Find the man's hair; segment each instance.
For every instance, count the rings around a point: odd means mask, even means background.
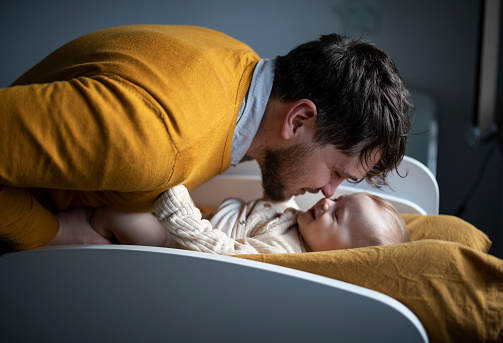
[[[391,58],[372,44],[362,40],[334,34],[320,36],[320,39],[303,44],[294,49],[284,56],[277,56],[275,60],[275,74],[271,97],[284,102],[293,102],[303,98],[311,100],[317,107],[315,142],[322,146],[331,144],[350,157],[359,156],[361,163],[367,172],[365,178],[370,184],[379,187],[387,184],[385,179],[389,172],[397,168],[405,153],[407,137],[412,122],[413,110],[409,94]],[[382,158],[373,168],[369,168],[367,161],[372,153],[379,150]]]

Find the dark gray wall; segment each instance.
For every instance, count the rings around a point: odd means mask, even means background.
[[[464,197],[476,182],[483,162],[492,144],[484,144],[474,148],[467,140],[468,129],[472,119],[475,97],[479,4],[479,0],[424,0],[420,1],[404,0],[388,0],[382,13],[381,22],[381,30],[373,35],[373,40],[394,58],[409,88],[422,90],[432,96],[437,104],[439,128],[437,178],[440,190],[440,212],[444,214],[455,214]],[[493,241],[492,253],[503,258],[503,173],[502,154],[495,150],[483,175],[482,180],[470,200],[462,217],[488,234]]]
[[[474,148],[467,143],[466,135],[471,119],[474,101],[478,8],[478,0],[354,0],[358,8],[348,8],[346,0],[275,0],[240,1],[236,0],[191,0],[177,1],[155,0],[131,1],[95,0],[82,1],[66,0],[31,1],[19,0],[2,6],[0,13],[0,41],[2,45],[0,57],[0,87],[7,86],[19,75],[57,47],[80,35],[106,27],[129,24],[187,24],[204,26],[220,30],[249,44],[263,57],[272,58],[305,41],[317,38],[321,34],[335,31],[356,35],[362,27],[368,31],[367,37],[392,56],[409,88],[429,94],[436,101],[439,127],[437,177],[440,189],[440,213],[454,215],[462,199],[475,181],[489,144]],[[487,233],[493,241],[493,255],[503,256],[502,242],[503,220],[503,190],[501,153],[494,153],[480,185],[469,204],[463,218]]]

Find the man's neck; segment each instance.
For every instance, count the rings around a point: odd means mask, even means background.
[[[256,160],[260,163],[265,156],[266,151],[276,145],[281,136],[281,129],[284,117],[284,107],[287,105],[270,97],[264,112],[263,116],[256,134],[246,154],[247,156]]]

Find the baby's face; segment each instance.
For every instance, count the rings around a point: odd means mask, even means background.
[[[361,246],[361,237],[370,234],[374,231],[386,226],[385,218],[383,211],[375,201],[364,193],[355,193],[341,196],[334,200],[325,198],[320,200],[309,210],[300,214],[297,219],[299,231],[304,240],[312,251],[321,251],[354,248]]]

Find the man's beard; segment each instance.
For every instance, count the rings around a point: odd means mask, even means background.
[[[286,189],[293,184],[299,182],[299,179],[305,179],[307,171],[305,170],[307,157],[313,153],[314,149],[313,145],[304,145],[299,144],[289,148],[272,151],[270,150],[266,151],[262,173],[263,186],[265,195],[274,201],[283,201],[291,197],[286,194]]]

